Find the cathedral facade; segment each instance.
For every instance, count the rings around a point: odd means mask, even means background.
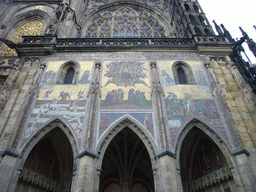
[[[215,34],[200,5],[196,0],[28,0],[2,0],[0,4],[0,99],[0,192],[34,191],[75,192],[210,192],[253,192],[256,188],[256,95],[238,70],[237,63],[232,61],[230,57],[233,51],[230,40],[223,30],[219,28],[219,36]]]

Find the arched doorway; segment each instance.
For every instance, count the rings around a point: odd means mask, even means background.
[[[15,192],[26,192],[28,191],[33,192],[49,192],[47,191],[65,192],[70,191],[71,183],[72,179],[73,159],[73,153],[71,145],[67,137],[63,131],[59,128],[55,128],[48,133],[39,141],[37,143],[30,152],[26,159],[20,175],[18,183]]]
[[[221,150],[210,137],[198,128],[194,127],[189,131],[185,137],[181,147],[180,156],[180,160],[181,174],[182,184],[184,192],[198,192],[215,191],[228,192],[233,191],[232,187],[234,183],[231,172],[229,168],[228,164]]]
[[[107,148],[104,155],[102,165],[102,169],[100,179],[100,192],[140,192],[154,192],[154,183],[152,167],[151,160],[148,152],[144,144],[140,138],[129,128],[125,128],[117,134],[110,143]]]

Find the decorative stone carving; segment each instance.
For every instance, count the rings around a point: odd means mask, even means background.
[[[163,13],[167,15],[168,15],[168,11],[169,5],[170,4],[168,0],[150,0],[146,1],[142,0],[129,0],[132,2],[136,2],[150,6],[157,9]],[[85,14],[88,15],[96,9],[101,6],[107,4],[116,2],[120,2],[120,0],[96,0],[98,1],[92,0],[88,0],[87,6],[86,6],[85,10]],[[121,0],[122,2],[126,2],[128,0]]]
[[[17,29],[14,35],[11,40],[11,41],[15,43],[19,43],[22,39],[22,36],[37,36],[42,35],[44,28],[43,23],[37,20],[33,20],[26,23],[24,25]],[[15,50],[8,47],[7,47],[4,52],[3,56],[17,56],[17,54]]]
[[[86,29],[86,37],[123,37],[127,38],[132,37],[167,37],[166,31],[163,24],[157,19],[156,19],[154,15],[146,11],[136,10],[130,7],[125,7],[112,11],[108,10],[100,13],[96,19],[89,23]]]

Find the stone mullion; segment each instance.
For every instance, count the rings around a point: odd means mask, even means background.
[[[246,124],[245,120],[241,114],[241,112],[238,106],[238,102],[236,98],[241,96],[237,89],[237,87],[231,88],[229,84],[232,82],[232,77],[228,72],[227,74],[228,70],[226,68],[226,62],[217,62],[217,66],[216,70],[220,72],[215,72],[215,73],[220,82],[221,87],[224,94],[224,98],[228,104],[228,108],[231,115],[231,117],[235,123],[235,127],[242,137],[243,138],[243,142],[246,148],[254,148],[251,137],[248,133],[246,128]],[[227,77],[231,77],[229,81]],[[234,91],[231,90],[233,89]]]

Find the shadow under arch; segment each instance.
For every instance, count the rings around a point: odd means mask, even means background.
[[[69,129],[61,120],[57,118],[49,123],[34,134],[24,147],[21,153],[20,158],[17,163],[17,168],[13,176],[18,175],[20,177],[15,179],[17,179],[16,191],[21,191],[38,190],[47,191],[47,187],[48,188],[53,186],[55,191],[70,191],[72,182],[74,166],[76,166],[76,158],[78,154],[78,147],[76,143],[75,138]]]
[[[176,143],[175,149],[177,162],[179,166],[181,177],[181,181],[184,191],[198,191],[211,190],[214,188],[223,188],[227,191],[233,191],[235,187],[233,176],[230,169],[234,167],[235,163],[230,152],[228,147],[218,134],[212,129],[208,126],[197,119],[191,120],[180,133]]]
[[[121,190],[131,190],[131,191],[135,188],[139,188],[144,189],[141,191],[154,191],[154,177],[152,169],[156,166],[155,151],[153,144],[147,133],[146,133],[136,124],[127,116],[126,116],[118,120],[118,122],[109,129],[107,133],[98,145],[98,158],[96,161],[96,166],[101,172],[99,182],[99,191],[110,191],[114,189],[112,188],[117,188]]]
[[[84,20],[81,25],[82,26],[88,26],[89,23],[87,22],[91,22],[95,20],[101,12],[103,12],[107,10],[111,10],[110,11],[122,9],[124,7],[128,7],[129,5],[132,9],[143,10],[144,10],[148,12],[154,16],[158,20],[163,24],[165,31],[165,36],[167,37],[171,36],[170,35],[173,31],[169,23],[163,15],[163,14],[156,9],[150,6],[137,2],[127,2],[123,1],[125,2],[118,2],[118,9],[117,6],[117,2],[110,3],[105,5],[103,5],[91,12]],[[82,38],[86,36],[86,28],[82,28],[81,32]]]

